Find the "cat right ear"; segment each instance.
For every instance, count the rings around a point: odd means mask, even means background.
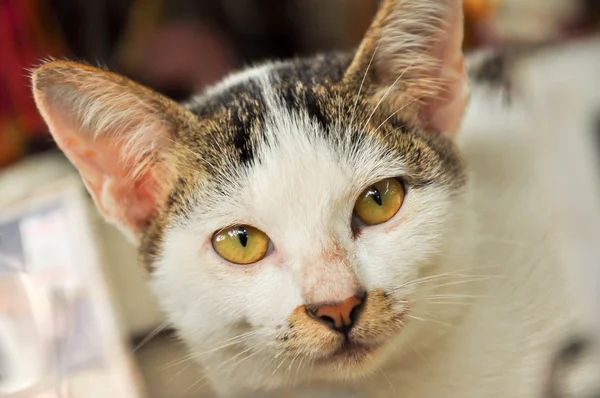
[[[71,62],[51,61],[34,70],[32,77],[34,97],[38,108],[58,145],[80,173],[98,208],[105,218],[118,226],[137,242],[145,228],[162,208],[176,179],[173,163],[169,161],[177,134],[184,122],[194,116],[174,102],[124,77],[93,67]]]
[[[469,98],[469,88],[462,50],[463,30],[462,0],[383,0],[372,24],[359,47],[356,55],[346,73],[345,79],[355,86],[362,85],[362,81],[372,89],[375,103],[381,100],[393,111],[402,110],[402,117],[431,131],[453,135],[457,132],[463,112]]]

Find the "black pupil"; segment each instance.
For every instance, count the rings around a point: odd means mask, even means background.
[[[368,196],[369,196],[380,206],[382,206],[382,199],[380,193],[375,187],[371,187],[371,188],[368,192]]]
[[[243,247],[246,247],[248,242],[248,237],[247,230],[243,227],[239,227],[236,232],[236,234],[240,242]]]

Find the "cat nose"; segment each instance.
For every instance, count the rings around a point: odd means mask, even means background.
[[[341,302],[333,304],[311,305],[306,305],[306,308],[309,315],[315,319],[320,321],[328,326],[332,329],[339,332],[346,333],[355,325],[366,297],[366,292],[362,292],[354,296],[348,298]]]

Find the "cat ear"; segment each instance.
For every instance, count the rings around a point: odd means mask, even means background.
[[[463,26],[462,0],[383,0],[380,8],[372,24],[359,47],[356,55],[346,73],[346,78],[360,85],[364,76],[368,78],[364,83],[374,86],[376,102],[385,95],[384,100],[392,110],[401,111],[401,115],[430,130],[453,135],[457,132],[463,112],[469,98],[469,88],[462,50]]]
[[[100,212],[136,240],[164,203],[176,178],[171,161],[167,161],[178,130],[178,124],[188,116],[186,111],[174,102],[121,76],[89,66],[71,62],[51,61],[36,69],[32,74],[33,92],[37,106],[57,144],[79,171]]]

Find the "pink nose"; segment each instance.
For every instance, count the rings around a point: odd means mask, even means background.
[[[306,305],[307,313],[315,319],[321,321],[332,329],[339,332],[346,333],[356,324],[366,296],[364,292],[354,296],[350,297],[339,303],[315,305]]]

